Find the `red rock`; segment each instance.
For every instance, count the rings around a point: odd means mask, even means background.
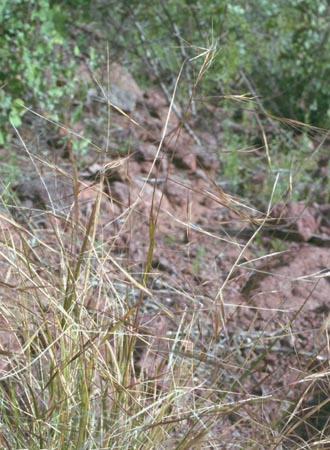
[[[119,204],[123,208],[128,208],[135,204],[135,208],[140,212],[149,213],[152,207],[157,211],[160,205],[161,210],[171,210],[171,206],[165,194],[164,195],[160,189],[155,188],[151,185],[140,180],[132,180],[130,183],[126,184],[119,182],[115,182],[111,184],[111,189],[110,194]]]
[[[81,183],[78,197],[79,205],[80,216],[83,223],[88,221],[94,205],[97,200],[99,193],[100,186],[99,183]],[[111,197],[104,193],[102,193],[102,197],[100,201],[100,210],[98,222],[99,225],[105,225],[119,215],[121,211],[119,206],[115,202],[111,201]]]
[[[321,222],[321,218],[317,208],[313,206],[309,207],[302,202],[293,202],[286,205],[280,203],[274,206],[272,213],[272,217],[276,218],[279,225],[284,225],[291,229],[296,230],[302,239],[302,240],[307,241],[311,238],[313,234],[317,233]]]
[[[211,171],[216,172],[219,168],[219,159],[215,157],[210,153],[206,151],[202,151],[202,149],[200,149],[196,148],[196,157],[198,165],[203,169],[207,171]]]

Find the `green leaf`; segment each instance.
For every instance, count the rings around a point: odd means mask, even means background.
[[[0,146],[4,146],[6,142],[5,136],[4,132],[0,129]]]
[[[22,122],[19,114],[17,114],[15,110],[14,110],[10,112],[9,118],[12,125],[17,128],[22,124]]]
[[[75,110],[71,117],[73,122],[74,123],[80,120],[82,116],[83,108],[83,104],[81,103]]]
[[[13,109],[17,115],[22,116],[25,114],[26,110],[26,108],[23,100],[19,98],[15,98],[12,103],[13,105]]]

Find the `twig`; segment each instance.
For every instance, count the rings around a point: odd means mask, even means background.
[[[171,103],[171,95],[168,90],[166,86],[162,80],[156,63],[156,58],[152,57],[150,48],[147,46],[147,42],[141,26],[136,20],[134,24],[137,29],[139,33],[139,37],[143,46],[142,45],[145,55],[145,57],[149,65],[160,84],[162,90],[168,102]],[[189,125],[184,119],[179,111],[177,107],[174,102],[173,107],[173,111],[180,121],[187,132],[192,138],[198,146],[202,145],[199,139],[193,131]]]
[[[283,137],[283,132],[279,126],[277,122],[272,119],[265,109],[262,102],[258,96],[258,95],[255,89],[243,70],[241,70],[240,73],[243,80],[253,97],[262,113],[281,139],[286,143],[289,140],[291,144],[297,148],[300,148],[298,143],[294,140],[287,134],[286,133]],[[260,122],[258,119],[259,124],[260,126]]]
[[[161,4],[167,18],[173,31],[175,40],[177,41],[183,60],[186,61],[190,59],[186,51],[185,45],[179,29],[175,22],[174,22],[172,17],[168,9],[164,0],[161,0]],[[192,86],[193,84],[191,80],[191,76],[188,64],[185,64],[185,72],[186,78],[188,82],[188,90],[189,98],[193,98],[193,90]],[[192,114],[196,117],[196,110],[194,102],[192,100],[191,104]]]

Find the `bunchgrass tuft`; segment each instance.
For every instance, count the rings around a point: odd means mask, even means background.
[[[138,196],[105,226],[102,217],[104,205],[114,202],[105,176],[113,166],[126,164],[130,156],[109,163],[106,151],[97,179],[91,184],[79,179],[78,165],[73,150],[69,151],[70,166],[64,169],[34,154],[18,133],[21,144],[46,194],[43,207],[39,209],[27,209],[6,191],[6,206],[0,213],[1,251],[1,285],[0,314],[1,336],[0,363],[0,447],[11,449],[97,449],[144,450],[235,449],[327,448],[328,418],[317,424],[320,414],[328,406],[327,367],[305,374],[285,389],[266,391],[254,376],[282,339],[295,339],[289,323],[277,323],[275,332],[271,316],[254,332],[255,315],[245,332],[228,333],[227,325],[238,310],[246,308],[253,312],[252,305],[231,305],[226,302],[226,289],[237,270],[248,270],[282,253],[276,252],[257,257],[245,256],[269,219],[278,179],[274,182],[267,211],[262,214],[246,202],[226,193],[214,180],[209,180],[214,192],[198,192],[256,228],[244,245],[226,234],[215,233],[177,217],[167,210],[166,218],[184,229],[200,233],[217,245],[224,243],[237,249],[232,268],[216,288],[218,295],[208,298],[189,292],[187,286],[164,284],[168,296],[184,298],[183,306],[171,308],[159,300],[151,278],[163,199],[156,199],[155,190],[148,211],[142,214],[138,206],[162,148],[174,102],[173,96],[155,158]],[[148,225],[142,262],[130,261],[130,255],[115,247],[121,236],[129,230],[135,214]],[[54,179],[68,187],[66,206],[57,200],[45,172],[53,174]],[[213,48],[200,55],[205,57],[198,78],[209,67],[215,52]],[[308,356],[310,369],[321,360],[322,349]],[[264,134],[267,162],[270,166],[269,148]],[[246,387],[247,379],[256,385],[254,390]],[[112,225],[114,230],[110,239],[106,227]],[[264,381],[272,377],[272,373],[263,373]],[[86,201],[83,196],[87,192],[93,193]],[[270,313],[283,311],[275,306]],[[304,382],[306,389],[297,389]],[[294,432],[305,425],[304,431]]]

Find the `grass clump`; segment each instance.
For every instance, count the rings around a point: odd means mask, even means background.
[[[298,436],[305,448],[328,439],[316,423],[315,414],[328,403],[324,396],[308,413],[302,404],[310,402],[309,389],[299,390],[299,383],[308,383],[318,361],[324,362],[326,329],[308,330],[316,341],[316,336],[322,337],[313,352],[306,353],[294,342],[300,331],[294,330],[303,305],[293,312],[283,304],[283,298],[270,307],[259,307],[248,281],[235,297],[230,294],[230,282],[248,271],[254,276],[272,275],[273,268],[263,261],[281,256],[285,248],[255,258],[252,245],[267,222],[278,187],[278,174],[272,185],[265,214],[258,211],[246,201],[228,194],[206,172],[204,178],[210,182],[210,191],[179,182],[188,192],[187,197],[197,194],[217,204],[216,214],[225,209],[245,226],[253,224],[252,235],[244,242],[224,229],[224,234],[193,223],[191,205],[188,200],[185,219],[165,206],[164,190],[170,179],[169,169],[160,177],[158,159],[163,149],[174,102],[173,97],[155,155],[137,193],[128,189],[128,202],[116,192],[111,178],[114,169],[124,168],[125,177],[120,189],[135,185],[129,173],[130,155],[110,161],[108,153],[96,148],[102,162],[91,180],[80,178],[74,151],[68,146],[68,162],[64,168],[31,151],[19,134],[19,138],[43,192],[37,205],[20,203],[8,197],[0,217],[1,235],[1,311],[0,410],[1,444],[4,448],[91,449],[174,449],[181,450],[211,448],[292,448],[298,438],[293,432],[313,416],[312,431]],[[171,268],[172,278],[163,279],[155,269],[155,253],[163,245],[161,230],[163,218],[172,219],[174,234],[165,233],[164,242],[173,248],[173,261],[177,255],[190,263],[190,274],[201,281],[195,288],[177,265]],[[231,268],[222,274],[221,262],[213,261],[218,280],[213,287],[203,272],[210,271],[208,254],[220,245],[225,253],[233,248]],[[295,354],[300,374],[288,383],[277,384],[277,379],[289,375],[280,363],[273,371],[268,368],[285,353],[283,341],[288,342],[287,355]],[[262,161],[269,167],[272,154],[264,142]],[[238,178],[239,151],[229,160]],[[193,247],[193,233],[208,241]],[[211,50],[202,65],[201,76],[213,56]],[[140,258],[134,261],[134,245],[140,246]],[[163,191],[157,190],[158,176],[165,185]],[[149,194],[147,187],[152,187],[147,207],[141,205]],[[61,125],[68,137],[72,131]],[[287,185],[280,195],[286,199]]]

